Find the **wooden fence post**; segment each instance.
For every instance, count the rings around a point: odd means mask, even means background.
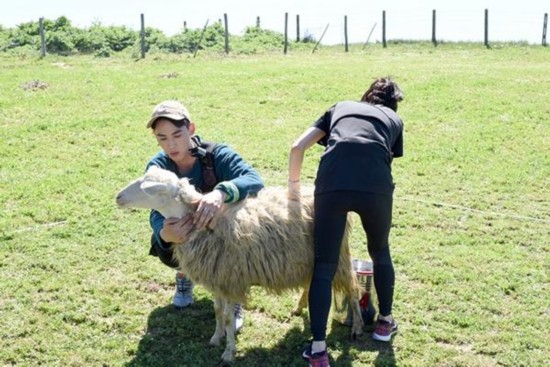
[[[41,17],[39,19],[39,30],[41,41],[41,54],[40,52],[41,57],[45,57],[46,55],[46,48],[45,35],[44,24],[44,19],[45,18]]]
[[[349,51],[348,42],[348,36],[347,19],[347,15],[345,15],[344,20],[344,28],[345,46],[345,52],[347,52]]]
[[[260,28],[260,18],[261,17],[257,16],[256,23],[256,27],[259,28]]]
[[[288,44],[288,12],[285,12],[285,16],[284,35],[284,52],[285,56],[287,54]]]
[[[200,37],[198,43],[196,44],[193,56],[193,58],[195,58],[199,48],[202,41],[203,37],[208,25],[209,20],[208,18],[203,29],[200,35]]]
[[[376,22],[371,29],[371,30],[367,38],[367,39],[362,48],[364,50],[369,41],[372,34],[377,24]]]
[[[488,21],[489,23],[488,17],[489,17],[488,13],[488,9],[485,9],[485,13],[484,32],[484,44],[487,48],[491,47],[489,46],[488,33]]]
[[[296,42],[299,42],[300,40],[300,16],[298,15],[296,15],[296,27],[297,25],[296,34]]]
[[[313,54],[322,40],[325,34],[328,29],[329,25],[329,23],[328,23],[323,32],[320,38],[314,47],[313,51],[312,49],[312,54]]]
[[[543,27],[542,45],[543,46],[547,46],[546,36],[547,32],[548,17],[548,13],[546,13],[544,14]]]
[[[228,24],[228,20],[227,13],[224,13],[225,34],[225,53],[228,54],[229,52],[229,39]]]
[[[140,16],[141,20],[141,27],[140,36],[141,40],[140,42],[141,54],[141,58],[144,59],[145,57],[145,30],[144,15],[142,12]]]
[[[435,8],[432,12],[432,42],[435,47],[437,46],[436,33],[436,11]]]
[[[386,40],[386,11],[384,10],[382,14],[382,39],[383,47],[385,48],[387,47]]]

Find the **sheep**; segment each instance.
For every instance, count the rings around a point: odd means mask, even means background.
[[[312,215],[313,199],[311,192],[302,195],[300,202],[287,200],[286,187],[266,187],[255,197],[249,197],[237,203],[224,205],[215,225],[204,229],[194,231],[187,242],[174,245],[174,255],[180,267],[194,282],[203,286],[213,294],[216,323],[216,329],[210,340],[210,345],[219,345],[225,331],[226,348],[222,355],[223,362],[231,362],[236,352],[233,309],[236,303],[245,303],[251,286],[261,286],[277,294],[289,289],[305,289],[294,314],[299,314],[307,304],[307,291],[312,276],[314,260]],[[180,179],[172,172],[156,167],[151,167],[144,176],[132,182],[117,194],[116,203],[121,208],[145,208],[158,210],[165,217],[181,217],[195,211],[201,196],[187,178]],[[348,241],[351,225],[349,219],[341,249],[338,269],[333,282],[334,291],[343,292],[350,302],[353,318],[351,333],[352,338],[362,333],[363,322],[358,301],[361,294],[361,289],[354,274]]]

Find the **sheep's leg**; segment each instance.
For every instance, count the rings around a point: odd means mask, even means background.
[[[350,336],[351,340],[355,340],[357,336],[362,335],[364,323],[362,317],[361,310],[359,302],[359,297],[362,292],[356,277],[355,274],[351,274],[351,272],[344,272],[345,275],[341,278],[347,280],[343,282],[345,286],[344,288],[344,292],[346,296],[352,312],[352,321],[351,334]]]
[[[361,311],[358,298],[352,295],[352,296],[348,295],[349,304],[351,308],[352,314],[352,321],[351,336],[350,334],[351,340],[355,340],[357,336],[362,336],[364,323],[362,318]]]
[[[210,340],[209,344],[215,346],[219,346],[221,339],[224,335],[224,314],[225,302],[221,298],[216,296],[214,299],[214,307],[216,324],[216,328],[214,333]]]
[[[235,328],[235,322],[234,318],[235,308],[235,303],[229,302],[225,302],[224,313],[224,324],[226,336],[226,348],[222,356],[222,360],[225,362],[229,362],[233,361],[236,351]]]
[[[307,288],[304,288],[304,290],[299,300],[297,308],[292,312],[292,315],[297,316],[301,315],[302,312],[304,308],[306,308],[308,305],[308,293],[309,293]]]

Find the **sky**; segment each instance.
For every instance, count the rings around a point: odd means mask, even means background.
[[[26,22],[36,21],[41,17],[52,20],[65,15],[75,27],[86,28],[98,22],[106,26],[126,26],[137,31],[140,27],[140,15],[144,13],[145,25],[159,29],[169,36],[181,32],[185,20],[188,28],[202,28],[207,21],[211,24],[227,15],[230,34],[241,35],[247,26],[254,26],[259,16],[261,27],[284,33],[285,13],[288,13],[288,32],[290,40],[296,38],[296,15],[300,16],[300,37],[309,34],[319,41],[326,27],[326,32],[322,40],[322,44],[343,44],[345,39],[344,32],[344,16],[348,19],[348,42],[353,43],[365,43],[372,32],[369,42],[382,41],[382,11],[386,10],[386,39],[431,40],[432,24],[432,11],[436,10],[436,36],[439,41],[471,41],[484,42],[484,10],[489,9],[489,41],[526,41],[533,44],[542,44],[544,13],[550,13],[550,0],[462,0],[458,1],[444,0],[404,0],[380,1],[340,0],[336,1],[320,0],[279,0],[275,1],[247,0],[90,0],[83,1],[56,0],[1,0],[0,11],[0,25],[10,28]],[[547,43],[550,37],[547,32]]]

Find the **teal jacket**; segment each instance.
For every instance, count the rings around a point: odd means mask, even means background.
[[[263,182],[257,171],[244,161],[241,156],[227,145],[219,143],[215,147],[212,152],[214,156],[214,166],[217,183],[214,189],[219,189],[227,194],[226,202],[236,202],[242,200],[248,196],[257,194],[264,186]],[[147,169],[151,166],[157,166],[175,173],[180,178],[185,177],[189,178],[191,183],[199,190],[203,183],[202,170],[202,161],[198,158],[190,171],[185,175],[181,175],[178,171],[176,164],[163,151],[159,151],[147,164]],[[152,210],[150,214],[150,224],[156,240],[163,248],[168,249],[170,245],[163,241],[160,236],[160,232],[163,226],[165,218],[156,210]]]

